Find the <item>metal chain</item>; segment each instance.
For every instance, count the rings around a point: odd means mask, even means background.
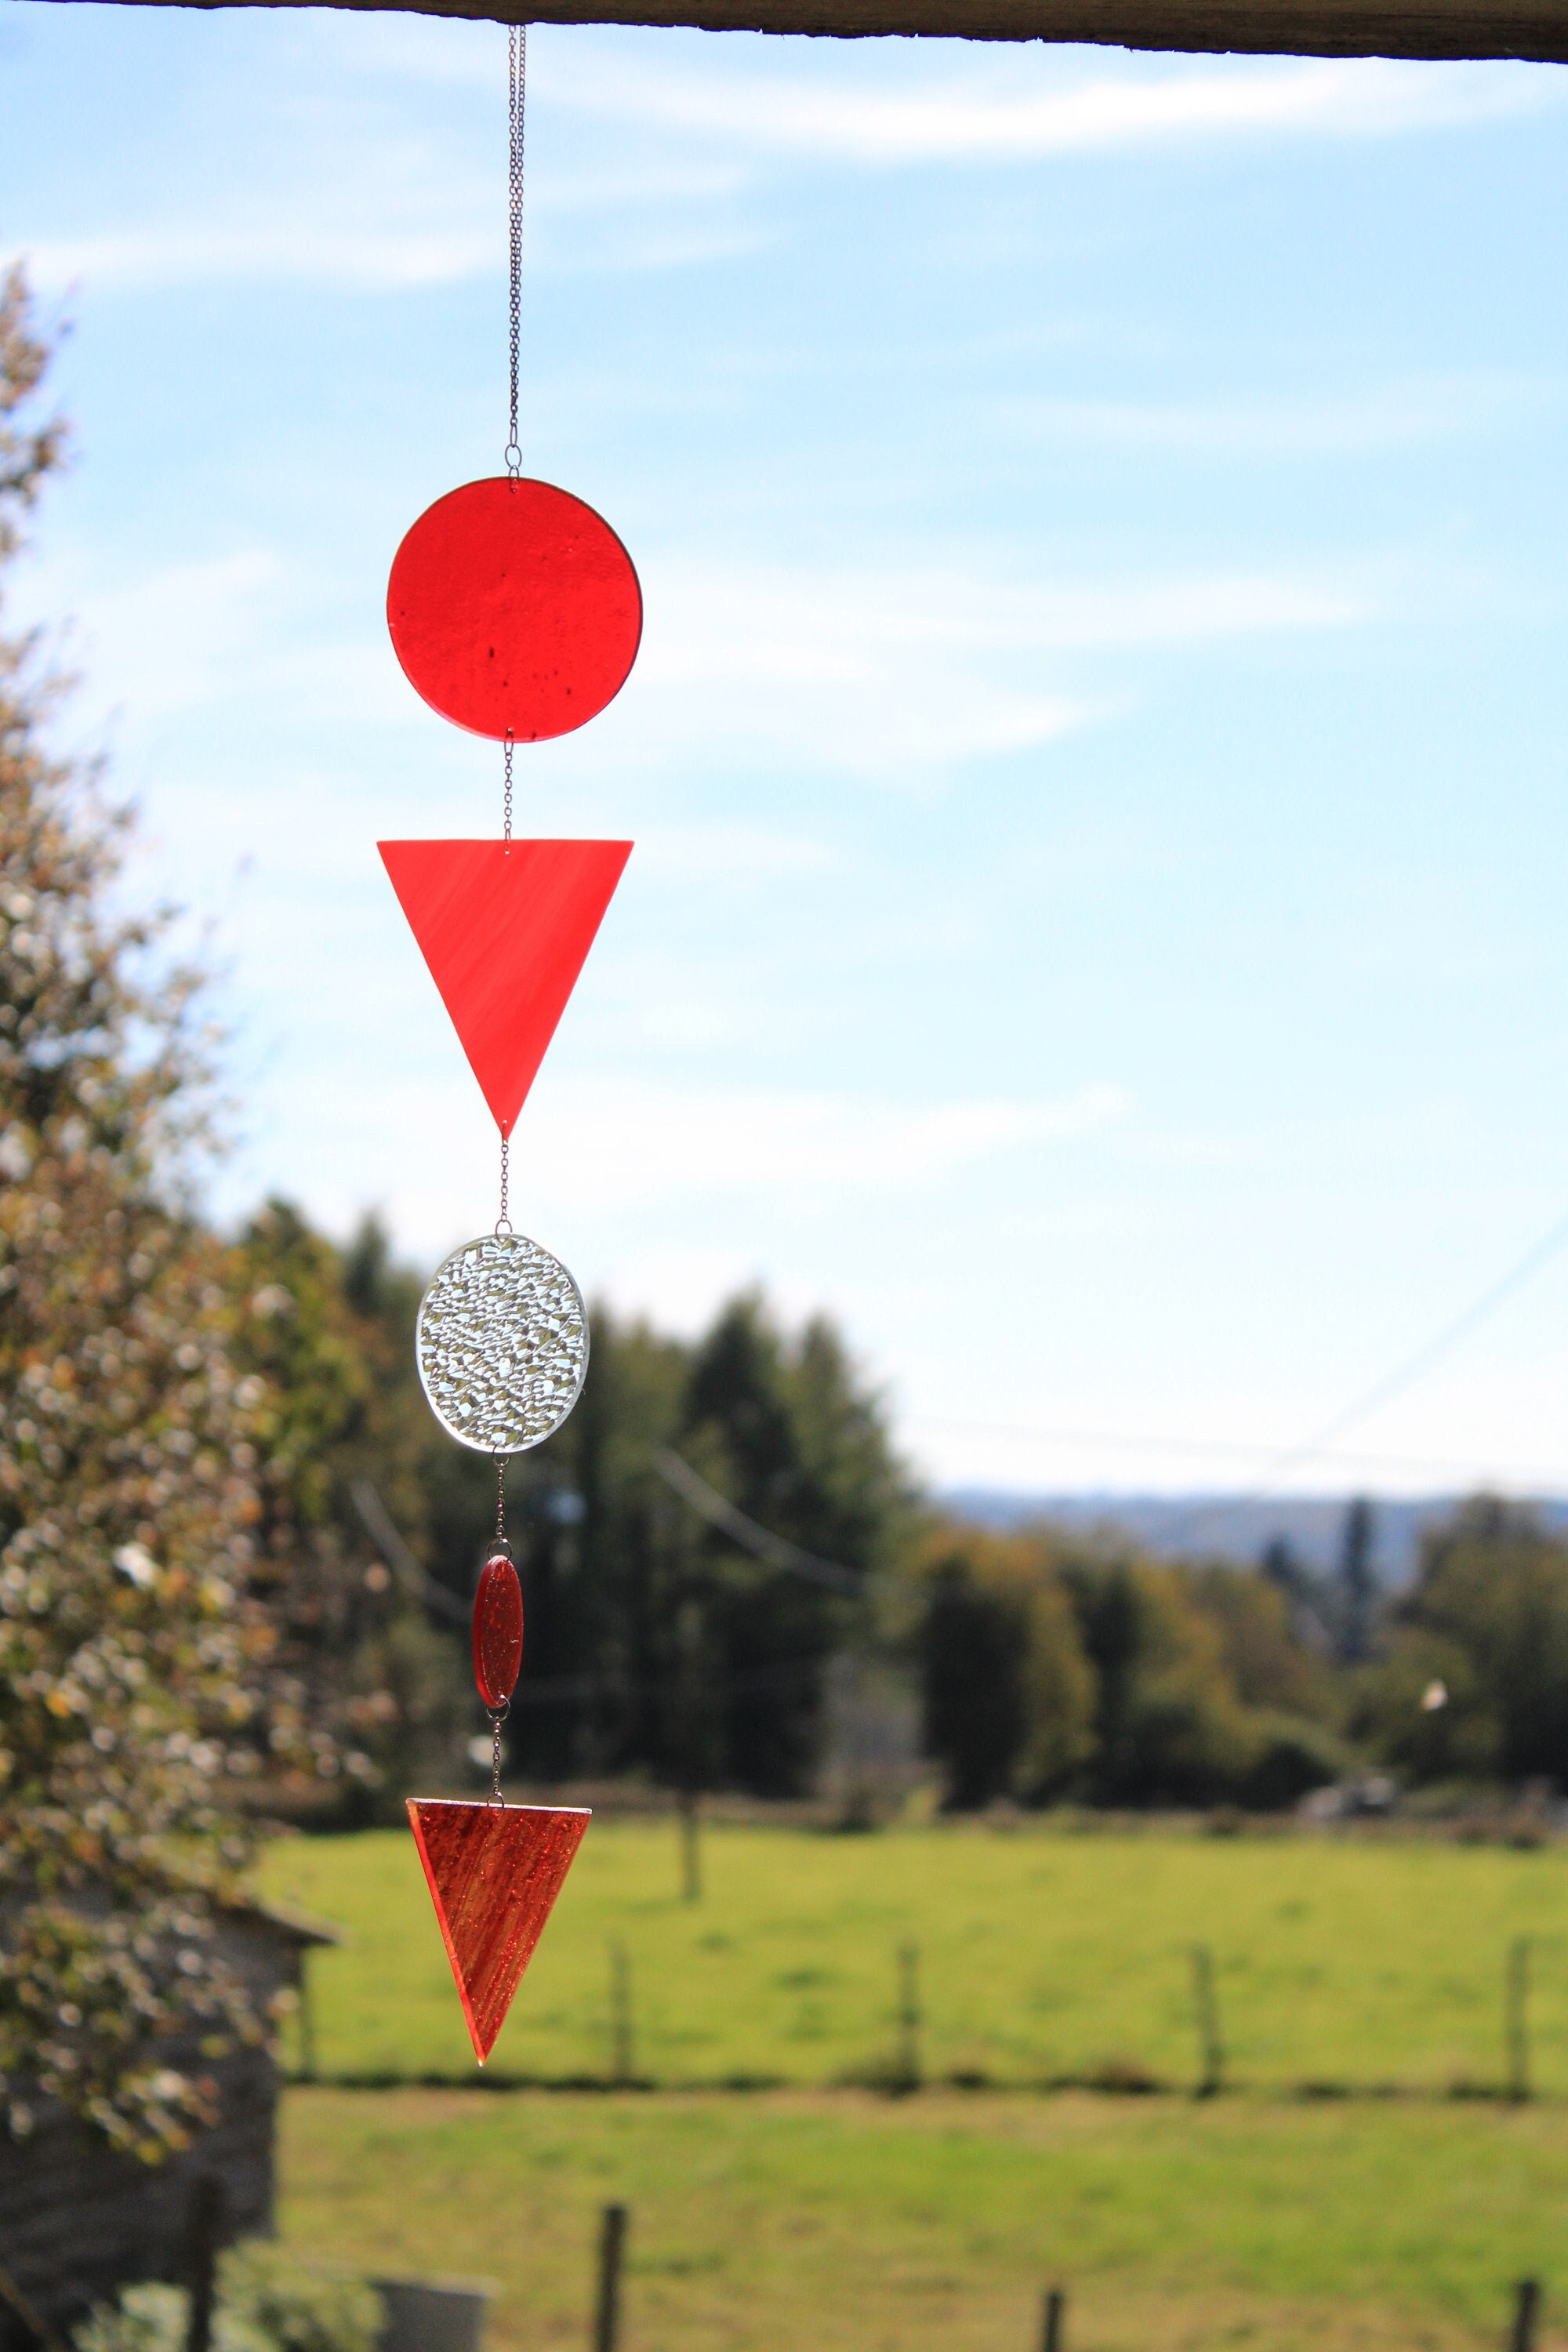
[[[491,1792],[489,1801],[492,1804],[505,1806],[500,1780],[501,1759],[502,1727],[510,1712],[510,1702],[504,1702],[498,1707],[489,1709],[492,1727]]]
[[[514,483],[521,478],[521,451],[519,437],[521,237],[524,176],[524,104],[526,72],[526,26],[509,26],[509,295],[510,377],[509,437],[504,455],[509,476]],[[507,1702],[491,1710],[492,1741],[490,1802],[498,1806],[505,1805],[501,1786],[502,1726],[510,1709]],[[513,803],[513,736],[507,730],[504,751],[503,840],[511,840]],[[509,1213],[510,1171],[510,1136],[503,1133],[500,1149],[500,1213],[495,1231],[512,1232]],[[506,1456],[497,1455],[496,1544],[510,1552],[506,1538],[505,1486]]]
[[[524,175],[524,108],[526,65],[526,25],[512,25],[509,29],[510,371],[510,436],[505,453],[508,472],[513,482],[521,478],[521,453],[519,438],[519,388],[521,246]]]
[[[510,1171],[510,1136],[502,1134],[500,1150],[500,1213],[493,1230],[499,1236],[503,1231],[509,1234],[513,1231],[509,1213]]]

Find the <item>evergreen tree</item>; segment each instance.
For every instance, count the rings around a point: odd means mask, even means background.
[[[923,1746],[927,1754],[942,1761],[945,1776],[945,1802],[953,1811],[972,1811],[1009,1791],[1028,1727],[1025,1700],[1022,1648],[1016,1613],[1005,1596],[977,1581],[962,1550],[943,1555],[935,1564],[921,1643]]]
[[[1359,1664],[1368,1654],[1376,1609],[1377,1582],[1373,1560],[1375,1546],[1375,1515],[1370,1500],[1357,1496],[1347,1507],[1342,1529],[1338,1573],[1338,1653],[1342,1664]]]

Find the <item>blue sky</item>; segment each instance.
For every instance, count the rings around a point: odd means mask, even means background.
[[[826,1304],[888,1388],[906,1444],[932,1475],[1025,1486],[1246,1486],[1460,1309],[1568,1209],[1565,736],[1568,83],[1556,68],[1131,58],[1120,52],[537,27],[531,40],[523,360],[524,461],[600,508],[638,562],[647,628],[631,683],[593,727],[519,758],[519,830],[633,835],[638,846],[519,1133],[521,1221],[611,1300],[691,1329],[736,1283],[759,1277],[790,1315]],[[146,818],[136,889],[178,897],[214,934],[238,1144],[216,1188],[225,1214],[280,1188],[340,1232],[370,1203],[426,1259],[493,1217],[495,1134],[379,869],[375,836],[496,830],[500,754],[427,712],[397,672],[382,620],[386,570],[402,530],[443,489],[498,467],[505,435],[505,33],[493,26],[287,9],[170,10],[0,0],[0,241],[75,323],[57,376],[78,446],[16,592],[26,615],[74,615],[72,740],[103,744]],[[1568,1253],[1291,1486],[1568,1485]]]

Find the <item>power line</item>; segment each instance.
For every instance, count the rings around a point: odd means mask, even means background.
[[[378,1553],[409,1592],[447,1619],[467,1630],[471,1617],[470,1606],[421,1568],[369,1480],[351,1481],[350,1492],[357,1513]],[[533,1677],[519,1685],[513,1706],[522,1707],[578,1704],[602,1696],[616,1698],[668,1695],[669,1680],[600,1674]],[[704,1679],[705,1695],[721,1698],[759,1695],[821,1672],[826,1661],[821,1654],[814,1654]],[[734,1517],[780,1552],[795,1554],[797,1550],[733,1510]],[[668,1458],[718,1503],[723,1500],[673,1454]],[[798,1552],[795,1559],[780,1565],[807,1561],[819,1572],[832,1566]],[[848,1579],[851,1571],[837,1569],[831,1572]]]
[[[1259,1490],[1234,1501],[1200,1511],[1171,1531],[1170,1540],[1180,1542],[1195,1529],[1221,1523],[1239,1510],[1268,1500],[1278,1488],[1279,1474],[1322,1454],[1332,1442],[1410,1387],[1548,1265],[1568,1244],[1568,1215],[1563,1216],[1494,1283],[1415,1351],[1331,1418],[1310,1439],[1278,1456],[1273,1465],[1274,1475]]]
[[[1217,1460],[1258,1460],[1272,1465],[1281,1457],[1279,1444],[1175,1436],[1166,1433],[1014,1423],[995,1423],[941,1416],[914,1415],[903,1425],[907,1430],[948,1432],[1036,1440],[1052,1445],[1080,1445],[1100,1450],[1168,1454]],[[1423,1473],[1432,1477],[1505,1477],[1510,1483],[1553,1492],[1568,1485],[1568,1473],[1560,1465],[1551,1470],[1519,1467],[1500,1471],[1494,1463],[1333,1452],[1324,1448],[1316,1456],[1357,1469]]]
[[[835,1591],[858,1596],[863,1591],[863,1578],[852,1570],[823,1559],[763,1528],[711,1486],[670,1449],[663,1448],[655,1453],[654,1466],[660,1476],[698,1515],[741,1547],[775,1569],[795,1573]]]
[[[409,1592],[450,1622],[466,1630],[471,1624],[471,1605],[427,1573],[418,1563],[386,1511],[374,1486],[365,1478],[351,1481],[350,1492],[356,1512],[378,1553]]]

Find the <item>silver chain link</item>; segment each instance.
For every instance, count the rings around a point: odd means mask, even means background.
[[[489,1710],[492,1727],[491,1792],[489,1801],[493,1805],[504,1806],[504,1798],[501,1787],[502,1726],[510,1711],[510,1703],[503,1703],[500,1707]]]
[[[514,744],[512,733],[509,728],[506,734],[504,747],[503,840],[510,844],[512,835],[513,796],[513,764]]]
[[[502,1134],[500,1148],[500,1213],[493,1230],[498,1235],[504,1232],[510,1234],[513,1230],[509,1213],[510,1171],[510,1136]]]
[[[514,481],[521,478],[521,453],[519,438],[519,392],[521,249],[524,173],[524,108],[526,65],[526,26],[513,25],[509,29],[509,111],[510,131],[509,176],[510,235],[510,436],[505,453],[508,473]]]

